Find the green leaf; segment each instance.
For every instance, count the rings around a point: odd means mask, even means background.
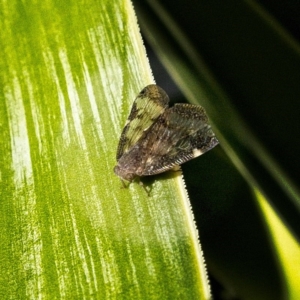
[[[181,176],[174,174],[163,175],[147,183],[151,189],[150,198],[138,184],[132,184],[125,190],[113,172],[118,139],[134,98],[139,91],[153,80],[132,7],[130,1],[66,1],[60,2],[48,0],[40,2],[1,1],[0,62],[1,93],[0,98],[0,148],[1,156],[0,191],[1,195],[0,210],[1,229],[0,250],[1,263],[0,288],[1,299],[204,299],[210,296],[202,254],[185,189]]]

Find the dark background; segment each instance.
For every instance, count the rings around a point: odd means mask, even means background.
[[[269,54],[266,47],[266,54],[254,43],[252,48],[247,44],[250,39],[263,39],[258,26],[255,30],[248,32],[239,31],[236,20],[238,17],[242,29],[248,19],[246,15],[240,13],[244,9],[239,7],[239,2],[229,1],[189,1],[160,1],[164,8],[180,27],[188,37],[231,98],[233,104],[253,131],[298,186],[300,181],[298,176],[300,164],[298,157],[300,148],[299,130],[300,126],[300,98],[299,53],[288,46],[284,49],[277,45],[277,40],[270,34],[269,46],[274,44],[275,51]],[[284,299],[286,291],[276,259],[268,240],[268,234],[258,208],[254,202],[251,189],[223,150],[221,144],[207,154],[182,166],[196,221],[210,276],[214,299]],[[297,43],[300,37],[300,1],[257,1],[251,3],[260,5],[259,9],[271,24],[283,29],[285,38]],[[299,233],[299,211],[289,197],[278,191],[278,187],[271,183],[264,169],[258,179],[260,183],[268,191],[276,191],[278,197],[271,197],[275,208],[292,221],[290,225],[291,232]],[[150,45],[146,42],[147,51],[156,83],[164,88],[173,102],[187,102],[185,98],[160,62]],[[268,56],[272,57],[272,63],[279,66],[268,65]],[[241,71],[241,81],[235,77],[237,71]],[[261,63],[266,62],[267,68],[261,68]],[[249,61],[240,52],[247,53]]]

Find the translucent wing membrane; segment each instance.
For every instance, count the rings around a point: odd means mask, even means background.
[[[148,156],[145,160],[143,175],[151,175],[160,173],[173,168],[175,166],[179,165],[204,153],[218,144],[218,142],[212,130],[208,124],[208,119],[203,108],[202,107],[189,104],[176,104],[174,107],[167,109],[157,122],[145,133],[143,147],[149,149]]]

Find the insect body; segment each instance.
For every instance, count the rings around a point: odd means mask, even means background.
[[[176,104],[172,107],[168,107],[169,98],[165,91],[157,85],[147,85],[139,94],[134,102],[128,119],[121,135],[117,151],[117,164],[114,169],[115,174],[119,176],[122,180],[131,181],[137,177],[147,176],[161,173],[179,166],[183,163],[196,157],[208,151],[217,145],[218,141],[210,126],[204,109],[200,106],[189,104]]]

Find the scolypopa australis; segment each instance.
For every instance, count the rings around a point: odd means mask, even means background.
[[[168,107],[169,98],[165,91],[157,85],[152,84],[145,87],[138,95],[133,104],[131,111],[121,135],[117,151],[117,164],[114,169],[115,174],[123,180],[131,182],[137,177],[153,175],[158,174],[177,167],[185,162],[197,157],[211,149],[217,145],[218,141],[208,122],[208,119],[204,109],[200,106],[189,104],[176,104],[172,107]]]

